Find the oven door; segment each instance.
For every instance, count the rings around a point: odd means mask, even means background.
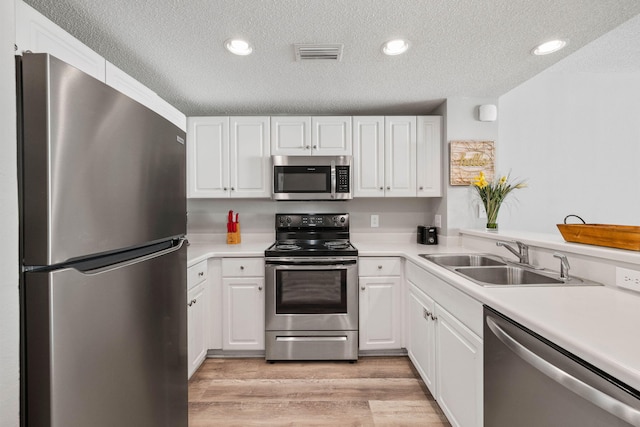
[[[267,259],[265,265],[266,274],[265,279],[266,302],[265,313],[265,323],[267,331],[303,331],[326,330],[358,330],[358,324],[357,257],[340,259],[304,258],[293,258]]]

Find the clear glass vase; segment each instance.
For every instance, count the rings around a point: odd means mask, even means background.
[[[494,222],[487,222],[486,225],[486,231],[491,232],[498,232],[498,223]]]

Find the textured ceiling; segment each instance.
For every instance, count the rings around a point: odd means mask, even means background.
[[[146,85],[187,115],[246,114],[425,114],[448,97],[498,97],[588,43],[640,13],[640,1],[634,0],[203,0],[25,0],[31,5],[113,63]],[[322,61],[295,62],[294,43],[343,43],[344,50],[342,62]],[[568,38],[569,46],[558,53],[544,57],[533,57],[529,52],[536,44],[553,38]],[[253,43],[254,54],[239,58],[225,51],[223,42],[230,37],[241,37]],[[397,36],[408,39],[411,45],[406,55],[385,57],[380,50],[382,43]],[[638,42],[636,38],[628,42],[635,47]]]

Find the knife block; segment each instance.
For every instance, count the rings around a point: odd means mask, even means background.
[[[240,224],[241,223],[237,223],[236,226],[236,231],[234,232],[228,232],[227,235],[227,244],[239,244],[241,243]]]

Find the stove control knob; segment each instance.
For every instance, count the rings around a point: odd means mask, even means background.
[[[345,223],[346,219],[344,216],[342,217],[340,217],[340,221],[341,223]]]

